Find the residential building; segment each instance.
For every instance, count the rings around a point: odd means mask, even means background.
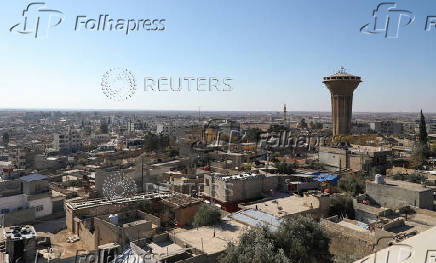
[[[48,177],[40,174],[33,174],[24,176],[17,179],[4,181],[0,183],[0,187],[2,190],[2,197],[0,197],[0,214],[2,222],[6,225],[10,225],[33,222],[35,219],[44,217],[52,214],[53,210],[52,196],[50,191]]]
[[[404,128],[403,123],[399,122],[391,121],[376,121],[378,122],[374,122],[370,123],[370,126],[371,130],[377,133],[385,135],[397,135],[404,134]]]
[[[64,153],[75,152],[81,149],[82,147],[82,142],[80,133],[76,130],[72,129],[68,129],[66,132],[58,133],[54,134],[53,147],[56,151]]]
[[[412,206],[430,210],[434,210],[434,203],[433,190],[422,185],[404,181],[392,180],[375,180],[375,181],[366,181],[366,194],[376,203],[386,208],[397,209],[406,206]]]

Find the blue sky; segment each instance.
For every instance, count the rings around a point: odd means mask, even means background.
[[[282,104],[286,103],[289,111],[330,111],[330,97],[328,91],[322,84],[322,77],[334,73],[342,65],[352,74],[360,75],[364,81],[355,93],[354,111],[377,112],[416,112],[421,108],[427,112],[436,112],[436,48],[436,28],[427,33],[424,29],[427,16],[436,15],[436,0],[397,1],[397,8],[411,10],[416,17],[412,24],[400,28],[398,39],[386,39],[381,35],[362,34],[358,29],[372,21],[372,11],[381,2],[369,0],[319,0],[315,1],[299,0],[252,1],[208,0],[134,0],[119,1],[111,0],[75,1],[45,0],[48,8],[60,10],[64,13],[64,21],[57,27],[51,29],[48,37],[35,39],[31,36],[8,31],[11,26],[22,21],[21,12],[31,1],[3,0],[0,12],[0,88],[3,99],[0,108],[52,108],[170,110],[235,110],[281,110]],[[147,76],[158,77],[232,77],[233,90],[229,92],[144,92],[142,78]],[[165,18],[166,30],[158,32],[133,32],[127,36],[121,32],[74,31],[76,16],[85,15],[90,18],[97,18],[101,14],[109,14],[111,18],[137,19],[152,18]],[[112,67],[128,68],[136,75],[138,90],[131,100],[116,102],[105,97],[100,88],[101,76]]]

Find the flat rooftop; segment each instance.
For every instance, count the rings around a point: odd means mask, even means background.
[[[256,178],[260,176],[259,174],[235,174],[237,175],[232,175],[219,177],[219,179],[220,179],[226,182],[226,181],[239,180],[244,180]]]
[[[177,193],[176,193],[171,196],[165,198],[161,201],[163,202],[169,206],[174,207],[172,208],[186,207],[192,204],[202,203],[201,202],[203,201],[201,199],[195,198],[188,195]]]
[[[405,181],[385,179],[385,183],[384,185],[393,187],[397,187],[405,189],[410,191],[423,192],[428,191],[432,191],[431,188],[428,188],[420,184],[413,183]],[[375,181],[367,181],[368,183],[375,184]]]
[[[228,242],[236,242],[241,234],[243,230],[246,226],[233,220],[228,220],[222,222],[214,227],[208,226],[187,230],[179,228],[173,231],[170,235],[175,235],[179,239],[191,246],[207,254],[212,254],[220,252],[226,249]],[[214,235],[214,230],[215,232],[215,238]]]
[[[33,226],[29,225],[24,225],[26,226],[17,226],[5,227],[3,230],[3,239],[6,240],[8,239],[13,240],[17,240],[28,239],[33,238],[37,236],[37,234]]]
[[[278,198],[262,202],[252,203],[250,205],[246,205],[245,208],[261,211],[279,218],[286,215],[299,213],[316,208],[319,208],[319,201],[317,197],[312,195],[306,196],[301,197],[297,195],[284,194],[280,194]]]

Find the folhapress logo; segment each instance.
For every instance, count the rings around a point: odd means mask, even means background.
[[[12,32],[16,32],[20,34],[32,34],[36,39],[40,36],[47,36],[50,29],[57,26],[61,24],[63,20],[63,13],[58,10],[45,8],[46,4],[43,2],[34,2],[27,5],[27,6],[22,13],[23,21],[11,27],[10,30]]]
[[[135,32],[146,31],[150,32],[162,31],[166,29],[166,19],[160,18],[141,18],[137,19],[127,18],[115,18],[107,14],[102,14],[91,16],[83,15],[76,15],[74,19],[75,23],[71,25],[71,29],[77,32],[89,31],[110,32],[116,31],[123,32],[126,36]],[[53,28],[59,26],[63,21],[64,13],[58,10],[46,8],[46,2],[32,2],[22,11],[22,22],[12,26],[10,29],[11,32],[16,32],[20,34],[32,34],[36,38],[43,36],[48,36],[49,31]]]
[[[360,32],[367,34],[384,34],[385,38],[399,38],[399,31],[401,26],[407,26],[411,24],[416,19],[412,12],[408,10],[398,9],[396,3],[392,2],[384,2],[379,4],[375,10],[373,10],[373,21],[361,27]]]

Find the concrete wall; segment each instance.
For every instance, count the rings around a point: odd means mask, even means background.
[[[27,199],[26,195],[20,194],[21,195],[16,195],[5,197],[1,197],[0,200],[0,211],[4,209],[8,209],[11,212],[15,210],[20,207],[24,208],[28,206],[27,203]]]
[[[186,207],[175,210],[175,215],[176,223],[177,225],[182,227],[188,224],[192,223],[196,213],[200,209],[203,204],[204,203],[196,203],[198,204],[193,204]]]
[[[120,241],[124,240],[122,238],[121,227],[116,226],[108,223],[103,220],[98,218],[94,218],[94,225],[96,230],[94,231],[99,234],[97,234],[96,245],[98,246],[103,244],[112,243],[116,243],[121,245],[124,244]]]
[[[380,249],[386,247],[391,238],[382,240],[383,242],[378,241],[378,236],[389,236],[389,233],[383,231],[380,233],[376,233],[360,232],[337,224],[326,219],[321,219],[321,223],[331,239],[330,246],[330,253],[339,258],[346,260],[343,262],[352,262],[364,257],[369,254],[373,253],[374,249]]]
[[[47,180],[39,180],[35,181],[25,182],[22,183],[23,187],[23,193],[26,194],[30,195],[35,194],[46,192],[47,192],[50,190],[49,185],[49,181]]]
[[[409,205],[414,206],[425,209],[433,210],[433,202],[434,198],[430,189],[427,191],[421,192],[410,189],[403,188],[396,186],[385,184],[377,184],[373,182],[366,182],[366,193],[375,201],[379,204],[384,207],[395,209],[405,206]]]
[[[17,210],[16,211],[9,213],[0,215],[0,224],[4,222],[4,225],[7,226],[20,225],[26,223],[33,223],[35,220],[35,212],[34,208],[27,208],[29,209]]]
[[[320,147],[319,154],[319,162],[322,164],[338,168],[339,168],[340,164],[342,168],[345,168],[347,164],[347,159],[346,150],[327,147]]]
[[[51,215],[53,210],[53,204],[52,206],[51,196],[47,196],[47,197],[35,199],[33,200],[29,200],[28,203],[30,207],[34,207],[35,209],[35,214],[36,218],[45,217],[43,216]],[[40,209],[42,206],[42,210]]]
[[[72,232],[74,232],[73,229],[74,229],[73,224],[73,218],[79,215],[88,216],[111,214],[119,213],[122,209],[128,205],[128,203],[123,203],[125,204],[109,205],[111,204],[101,205],[97,207],[96,206],[92,206],[80,209],[74,211],[65,206],[66,216],[66,221],[67,229]]]
[[[0,195],[5,197],[6,196],[16,195],[21,194],[21,181],[17,180],[11,180],[7,181],[4,181],[0,182]]]
[[[205,195],[212,197],[222,202],[234,202],[253,199],[260,198],[263,192],[267,192],[271,189],[275,191],[278,187],[279,183],[279,176],[269,176],[259,175],[255,177],[249,177],[246,179],[239,179],[224,181],[219,178],[212,179],[212,176],[206,175],[204,177],[204,191]],[[213,181],[215,185],[212,185]]]
[[[152,221],[144,221],[139,224],[127,225],[128,224],[123,225],[123,236],[126,241],[129,242],[140,239],[147,238],[151,237],[153,233],[152,225]]]
[[[153,224],[157,226],[158,229],[161,225],[160,220],[161,219],[157,217],[150,214],[145,213],[141,211],[136,211],[141,214],[142,214],[144,219],[147,220],[151,221]]]
[[[97,231],[91,232],[90,230],[93,223],[92,219],[85,220],[81,221],[77,219],[75,221],[76,228],[75,226],[75,232],[74,232],[89,249],[87,250],[93,250],[97,248],[98,246],[98,239],[99,235],[98,235]]]

